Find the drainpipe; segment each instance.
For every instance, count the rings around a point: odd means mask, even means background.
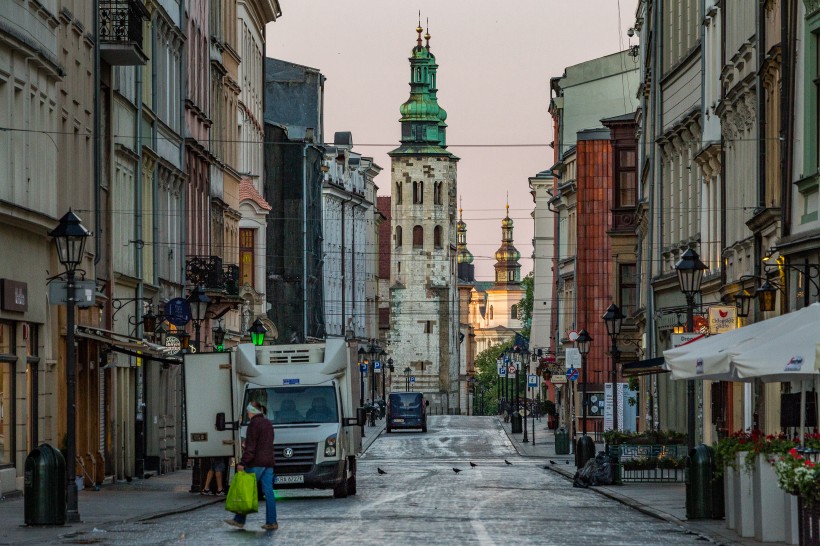
[[[143,175],[142,162],[142,106],[143,102],[142,83],[142,66],[137,66],[135,70],[136,102],[137,111],[135,119],[136,152],[137,156],[134,195],[134,230],[133,234],[135,269],[135,275],[138,279],[135,291],[135,314],[137,321],[137,337],[141,338],[143,334],[141,323],[143,314],[142,301],[144,294],[143,267],[143,255],[144,243],[142,239],[142,179]],[[145,473],[146,436],[145,429],[145,360],[140,357],[136,371],[135,446],[135,459],[134,472],[136,477],[143,478]]]
[[[306,140],[302,148],[302,158],[303,162],[302,177],[302,214],[303,212],[302,233],[303,251],[302,258],[303,262],[302,266],[303,304],[303,342],[306,342],[308,333],[308,285],[307,266],[308,252],[307,241],[308,237],[307,232],[307,191],[308,187],[307,180],[307,151],[309,144]]]
[[[652,31],[654,52],[652,56],[652,88],[650,92],[650,101],[653,119],[650,125],[650,170],[649,174],[647,234],[646,239],[648,240],[646,262],[647,266],[646,283],[646,298],[647,318],[646,355],[655,355],[657,350],[656,345],[656,328],[654,292],[651,281],[654,272],[653,267],[656,246],[654,241],[655,233],[655,201],[656,179],[660,172],[657,138],[657,130],[662,122],[659,107],[660,77],[659,70],[661,66],[659,56],[662,52],[662,40],[663,36],[661,12],[664,3],[660,0],[654,7]],[[658,398],[658,379],[656,374],[653,378],[653,405],[652,409],[654,429],[660,430],[660,404]]]
[[[341,203],[341,243],[340,247],[341,267],[341,286],[342,290],[341,297],[341,334],[344,338],[346,335],[346,271],[345,248],[345,205],[353,200],[352,196]]]
[[[769,205],[766,202],[766,167],[767,163],[766,152],[766,131],[767,121],[764,106],[765,102],[762,71],[764,63],[766,42],[765,21],[763,16],[764,2],[758,0],[755,12],[755,19],[757,50],[757,72],[755,77],[756,93],[756,109],[758,140],[758,157],[757,180],[758,206],[764,208]],[[756,264],[761,259],[758,254]]]
[[[102,230],[101,226],[102,216],[101,212],[102,206],[102,164],[101,111],[102,105],[100,88],[101,84],[100,72],[101,68],[100,55],[100,23],[99,19],[100,9],[99,0],[94,0],[93,12],[94,22],[93,28],[94,40],[94,88],[93,92],[94,110],[93,114],[94,132],[93,152],[94,172],[94,211],[95,247],[94,266],[98,265],[101,261],[102,243]]]

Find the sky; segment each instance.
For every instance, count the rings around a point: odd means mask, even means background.
[[[521,253],[522,277],[532,270],[533,204],[527,179],[553,165],[552,124],[548,111],[550,78],[562,75],[565,67],[626,49],[630,44],[627,29],[633,25],[638,0],[513,0],[506,2],[483,0],[280,0],[282,17],[267,26],[267,56],[316,68],[325,76],[325,140],[331,141],[336,131],[352,131],[354,151],[371,157],[384,169],[375,180],[381,196],[390,194],[390,159],[386,153],[398,146],[400,135],[399,106],[409,98],[409,55],[415,44],[419,13],[431,36],[430,45],[438,63],[439,104],[448,112],[447,149],[458,157],[458,194],[468,231],[466,243],[475,257],[476,280],[493,280],[494,254],[501,242],[501,225],[507,198],[515,228],[515,245]]]

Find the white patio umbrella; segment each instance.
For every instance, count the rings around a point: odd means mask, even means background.
[[[771,328],[755,338],[739,345],[731,351],[731,365],[734,371],[741,380],[759,379],[765,382],[801,381],[800,411],[800,441],[802,446],[804,438],[807,382],[817,380],[820,376],[818,368],[818,346],[820,346],[820,304],[814,304],[801,310],[762,322],[771,324]]]

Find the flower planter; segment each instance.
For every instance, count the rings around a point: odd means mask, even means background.
[[[785,512],[786,493],[779,487],[777,478],[772,465],[767,459],[765,455],[757,455],[753,471],[754,511],[754,535],[756,540],[763,542],[781,542],[785,540],[785,520],[783,516]]]
[[[739,471],[728,465],[723,468],[724,470],[726,493],[724,497],[724,505],[726,528],[734,530],[737,526],[737,519],[736,510],[737,508],[736,497],[734,493],[737,482],[739,480],[738,473]]]
[[[798,498],[797,496],[786,493],[786,498],[784,514],[785,526],[785,543],[788,544],[795,545],[799,544],[799,515]]]
[[[682,464],[676,464],[685,457],[687,448],[683,445],[651,445],[622,444],[615,446],[609,446],[608,453],[616,458],[615,481],[620,484],[637,482],[672,483],[681,483],[685,481],[685,470]]]
[[[753,478],[752,474],[745,469],[745,462],[746,452],[740,452],[736,455],[737,474],[737,478],[732,494],[735,504],[734,510],[736,525],[735,529],[738,535],[746,538],[753,537],[755,533],[754,489]]]
[[[798,503],[799,517],[799,535],[800,539],[799,544],[802,546],[820,546],[820,503],[810,504],[805,501],[803,497],[799,497]]]

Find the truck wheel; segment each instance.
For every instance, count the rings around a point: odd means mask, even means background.
[[[348,472],[348,464],[349,463],[345,462],[343,477],[342,481],[333,489],[334,498],[345,498],[349,495],[349,490],[348,485],[349,481],[347,476]]]
[[[390,426],[386,426],[386,433],[388,434],[392,432],[392,428]]]

